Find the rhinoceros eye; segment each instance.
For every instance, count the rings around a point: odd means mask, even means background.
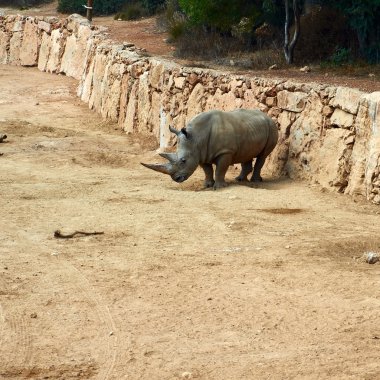
[[[186,163],[186,158],[183,157],[180,159],[181,163],[184,163],[182,164]]]

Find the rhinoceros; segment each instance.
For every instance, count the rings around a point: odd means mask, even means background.
[[[180,183],[188,179],[200,164],[205,174],[204,186],[216,189],[227,186],[225,175],[229,166],[241,162],[241,171],[236,181],[246,181],[248,176],[252,171],[252,159],[256,158],[251,181],[262,181],[260,173],[266,158],[276,146],[278,138],[278,128],[271,118],[259,110],[251,110],[239,109],[234,111],[226,112],[215,110],[201,113],[193,118],[187,125],[179,131],[170,126],[169,130],[177,136],[177,153],[160,153],[168,162],[164,164],[141,164],[146,167],[165,174],[169,174],[174,181]],[[216,165],[214,181],[213,163]]]

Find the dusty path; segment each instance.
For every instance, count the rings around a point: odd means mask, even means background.
[[[359,259],[366,250],[380,251],[380,208],[370,204],[329,193],[284,179],[269,179],[257,188],[234,184],[221,191],[201,191],[202,177],[200,171],[181,185],[141,167],[139,161],[155,161],[154,144],[150,139],[124,136],[114,125],[104,123],[74,97],[75,82],[68,78],[40,73],[36,70],[0,66],[0,133],[7,133],[9,142],[0,145],[0,229],[0,379],[167,379],[186,378],[209,379],[380,379],[380,325],[379,264],[369,265]],[[76,230],[104,231],[104,235],[58,239],[52,236],[56,229],[69,233]],[[236,173],[229,172],[230,182]]]

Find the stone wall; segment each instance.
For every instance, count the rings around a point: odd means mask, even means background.
[[[368,94],[354,89],[324,85],[295,83],[290,81],[259,78],[190,67],[182,67],[172,62],[157,58],[146,57],[140,50],[131,44],[116,44],[109,40],[105,29],[91,27],[86,20],[75,14],[65,19],[14,16],[0,17],[0,64],[36,66],[43,71],[68,75],[78,80],[78,96],[102,116],[116,121],[128,133],[140,132],[155,135],[162,150],[172,143],[168,127],[170,123],[179,129],[197,113],[212,109],[258,108],[268,113],[278,124],[280,132],[280,142],[266,164],[266,174],[273,175],[287,174],[292,178],[299,178],[345,194],[360,195],[380,205],[380,92]]]

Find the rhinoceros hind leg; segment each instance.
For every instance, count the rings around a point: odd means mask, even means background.
[[[235,179],[240,182],[247,181],[247,177],[252,171],[252,160],[251,160],[241,164],[241,171],[239,175]]]
[[[258,156],[256,159],[256,161],[254,167],[253,174],[250,181],[253,182],[262,182],[263,180],[260,174],[261,172],[261,170],[265,162],[266,156]]]

